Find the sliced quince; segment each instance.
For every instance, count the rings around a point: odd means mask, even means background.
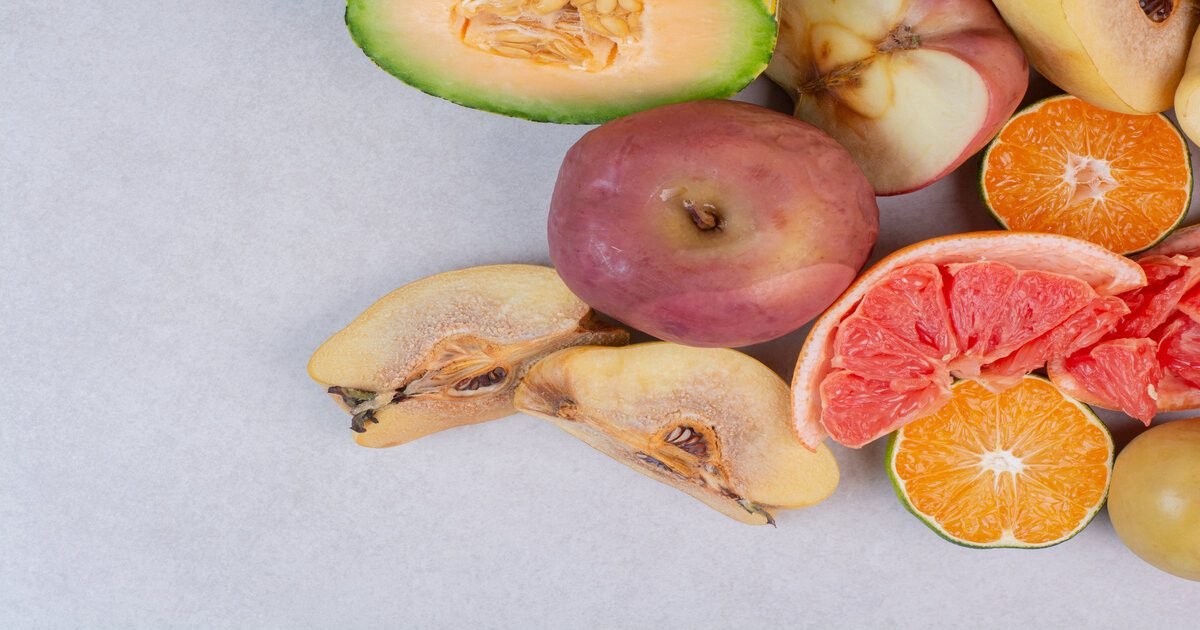
[[[351,426],[360,445],[375,447],[395,446],[444,429],[500,418],[515,413],[512,402],[516,385],[532,363],[552,352],[578,344],[607,345],[628,343],[628,332],[601,321],[590,307],[571,293],[551,268],[531,265],[494,265],[441,273],[406,285],[384,297],[317,349],[309,363],[308,371],[352,417]]]
[[[773,510],[806,507],[822,501],[832,493],[839,481],[838,467],[830,451],[821,444],[814,453],[805,448],[790,430],[789,389],[781,378],[757,360],[733,350],[696,348],[658,342],[621,348],[575,347],[552,354],[534,365],[517,389],[515,401],[517,409],[549,420],[595,448],[643,474],[685,492],[736,520],[751,524],[774,524]]]

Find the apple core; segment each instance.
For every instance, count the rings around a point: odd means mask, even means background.
[[[988,0],[809,0],[780,4],[780,39],[766,74],[794,98],[795,116],[824,130],[844,145],[863,169],[878,196],[915,191],[941,178],[985,145],[1018,105],[1026,87],[1026,65],[1020,47]]]

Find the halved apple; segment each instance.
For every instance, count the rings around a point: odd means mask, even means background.
[[[879,195],[891,195],[916,190],[940,179],[986,145],[1017,107],[1028,85],[1027,65],[1019,46],[988,0],[809,0],[783,3],[780,8],[781,29],[779,43],[766,74],[795,97],[797,117],[818,126],[841,142],[857,160]]]

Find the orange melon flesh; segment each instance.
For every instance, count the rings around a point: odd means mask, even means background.
[[[986,206],[1005,227],[1015,230],[1062,234],[1094,242],[1121,254],[1141,251],[1157,243],[1178,226],[1190,206],[1192,182],[1189,152],[1183,137],[1167,118],[1160,115],[1140,116],[1104,111],[1069,95],[1043,100],[1018,113],[1000,132],[988,150],[983,160],[981,188]]]
[[[609,67],[596,71],[499,55],[466,44],[452,26],[451,14],[463,0],[349,0],[346,17],[351,33],[363,51],[385,70],[421,90],[467,106],[541,121],[595,123],[665,103],[729,96],[755,78],[767,64],[777,36],[771,1],[755,0],[644,0],[640,21],[641,34],[618,43],[618,52]]]
[[[995,395],[973,381],[962,381],[954,386],[952,399],[940,410],[897,431],[888,452],[889,471],[901,502],[935,531],[955,543],[981,547],[1042,547],[1060,543],[1082,530],[1101,507],[1109,485],[1114,447],[1106,429],[1085,406],[1063,395],[1052,384],[1038,377],[1026,376],[1016,388]]]

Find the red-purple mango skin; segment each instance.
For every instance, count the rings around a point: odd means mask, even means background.
[[[758,106],[730,101],[698,101],[653,109],[612,121],[586,134],[566,155],[552,198],[548,228],[551,259],[568,287],[595,308],[658,338],[691,345],[733,347],[768,341],[797,329],[823,311],[846,289],[868,258],[878,235],[878,211],[871,185],[845,149],[814,126]],[[735,250],[672,247],[664,241],[659,191],[674,181],[690,179],[721,183],[719,188],[747,201],[741,215],[730,213],[729,221],[752,221],[755,227]]]

